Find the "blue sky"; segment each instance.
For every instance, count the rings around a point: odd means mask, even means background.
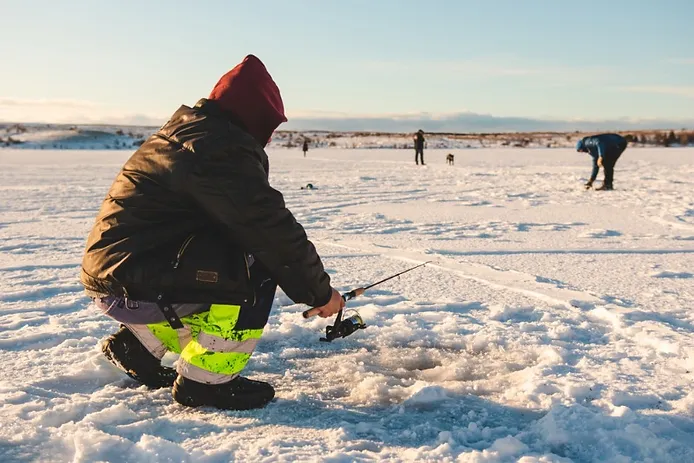
[[[250,52],[262,58],[280,87],[291,124],[320,125],[325,120],[338,121],[400,120],[460,120],[459,116],[490,115],[502,121],[519,118],[537,121],[619,121],[694,125],[694,3],[690,0],[649,1],[477,0],[270,1],[89,1],[24,0],[2,5],[0,88],[0,121],[162,123],[181,104],[190,104],[207,95],[218,78]]]

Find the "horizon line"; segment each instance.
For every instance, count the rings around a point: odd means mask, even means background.
[[[599,132],[599,129],[562,129],[539,129],[519,130],[512,129],[500,130],[462,131],[440,130],[424,130],[424,133],[432,135],[497,135],[520,134],[578,134]],[[0,119],[0,125],[7,126],[23,125],[32,126],[81,127],[106,127],[115,128],[122,127],[143,128],[155,130],[163,125],[137,124],[102,122],[78,122],[74,123],[68,122],[4,121]],[[304,132],[350,134],[370,134],[379,135],[388,134],[392,135],[411,134],[418,130],[410,130],[344,129],[298,128],[285,129],[279,128],[272,133],[297,133]],[[672,125],[667,127],[659,127],[618,128],[609,129],[612,131],[636,133],[645,132],[665,132],[670,131],[674,132],[693,131],[694,127],[690,128]]]

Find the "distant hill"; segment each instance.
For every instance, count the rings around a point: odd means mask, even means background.
[[[16,148],[35,149],[85,149],[94,150],[101,149],[105,150],[114,149],[132,149],[142,144],[147,137],[156,131],[156,127],[117,126],[105,125],[73,125],[51,124],[0,124],[0,146]]]
[[[133,150],[143,143],[158,127],[147,126],[34,124],[0,123],[0,147],[9,147],[19,149],[73,149],[96,150]],[[427,149],[459,149],[482,148],[569,148],[575,146],[577,139],[588,134],[580,132],[522,132],[516,133],[426,133]],[[277,131],[268,147],[298,149],[307,138],[310,148],[368,149],[412,149],[412,133],[364,132],[300,131]],[[694,145],[694,131],[641,131],[620,132],[626,136],[633,146],[681,146]]]

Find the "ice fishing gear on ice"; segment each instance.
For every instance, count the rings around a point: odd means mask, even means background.
[[[356,310],[348,310],[355,313],[349,317],[344,319],[342,308],[336,315],[334,324],[326,327],[326,336],[318,340],[325,342],[330,342],[335,339],[348,336],[359,330],[367,327],[362,318]],[[352,290],[342,295],[343,300],[346,302],[361,295],[367,290],[378,285],[430,263],[428,261],[388,277],[364,287],[360,287]],[[302,312],[303,318],[309,318],[318,314],[320,312],[316,307]]]

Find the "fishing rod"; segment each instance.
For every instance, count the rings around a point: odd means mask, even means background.
[[[365,329],[366,325],[360,315],[354,310],[355,314],[343,320],[342,317],[344,309],[340,309],[336,316],[334,324],[326,327],[326,336],[320,338],[320,341],[329,342],[335,339],[348,336],[361,329]],[[378,281],[367,286],[354,289],[342,295],[342,299],[346,302],[357,297],[362,295],[367,290],[425,265],[432,261],[428,261]],[[316,315],[321,312],[316,307],[302,312],[303,318],[309,318]]]

